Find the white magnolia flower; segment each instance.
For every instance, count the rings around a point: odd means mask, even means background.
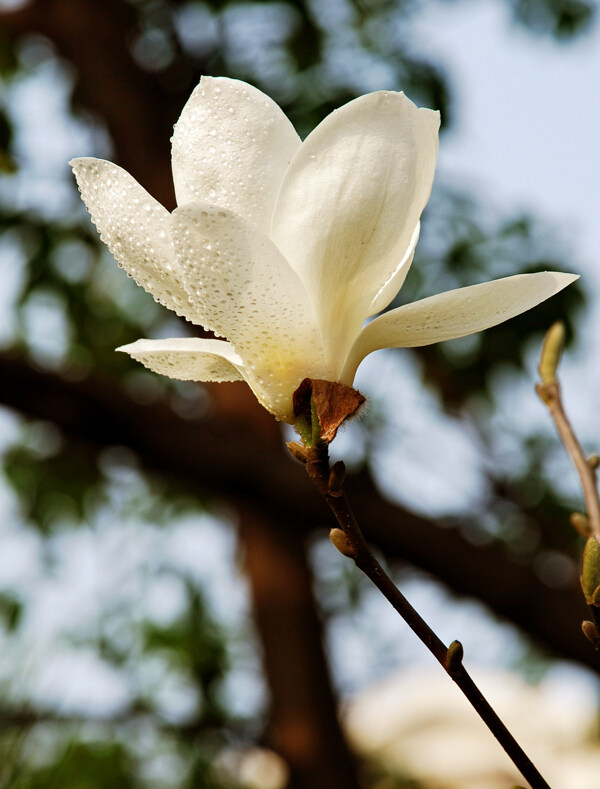
[[[577,278],[572,275],[549,272],[515,276],[448,292],[394,309],[364,325],[366,319],[383,311],[401,288],[410,266],[419,234],[419,219],[431,191],[438,146],[439,114],[416,106],[401,93],[382,91],[364,95],[331,114],[302,142],[284,113],[271,99],[249,84],[231,79],[204,77],[184,108],[173,134],[172,165],[178,208],[170,214],[126,172],[108,161],[80,157],[72,162],[82,196],[102,238],[123,268],[160,303],[224,339],[183,338],[139,341],[120,348],[156,372],[184,380],[215,381],[247,380],[260,402],[279,419],[293,423],[292,395],[304,378],[323,379],[351,386],[358,366],[367,354],[385,347],[416,347],[477,332],[532,308]]]

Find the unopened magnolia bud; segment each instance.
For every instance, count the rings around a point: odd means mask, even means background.
[[[307,459],[306,448],[299,442],[291,441],[286,443],[286,445],[290,453],[296,459],[302,463],[306,463]]]
[[[594,453],[588,457],[587,461],[589,465],[592,469],[597,469],[600,465],[600,455]]]
[[[343,492],[343,486],[345,475],[345,465],[343,461],[337,461],[332,467],[330,471],[328,491],[329,495],[338,498],[342,496]]]
[[[349,539],[343,530],[338,528],[331,529],[329,537],[331,542],[341,554],[349,558],[355,558],[356,554]]]
[[[577,512],[573,512],[570,517],[570,523],[576,530],[580,535],[586,538],[590,536],[592,532],[587,516],[585,514]]]
[[[559,321],[553,324],[548,331],[545,337],[542,349],[538,370],[543,384],[550,384],[556,382],[556,373],[564,345],[565,333],[565,328],[563,323]]]
[[[461,668],[462,662],[464,655],[464,650],[461,642],[455,640],[449,646],[446,654],[445,663],[446,669],[451,676],[455,676]]]
[[[582,623],[582,631],[588,640],[593,644],[594,648],[598,651],[600,648],[600,633],[596,625],[592,621],[588,620],[584,620]]]
[[[584,595],[588,604],[593,604],[595,593],[600,584],[600,544],[595,536],[591,536],[587,540],[583,555],[583,569],[581,577],[581,584]]]

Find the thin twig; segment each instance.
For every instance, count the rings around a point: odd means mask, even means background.
[[[367,575],[438,661],[458,686],[503,748],[514,764],[533,789],[551,789],[548,784],[500,719],[467,672],[462,662],[462,645],[456,640],[448,649],[398,589],[373,555],[366,543],[343,489],[343,464],[336,463],[330,470],[327,444],[321,444],[317,446],[303,448],[303,459],[310,477],[332,511],[339,525],[339,529],[333,529],[331,535],[332,542],[345,555],[353,559],[357,567]]]
[[[565,329],[562,322],[557,322],[548,330],[543,345],[538,368],[541,380],[536,386],[536,391],[549,410],[561,439],[580,476],[587,515],[576,513],[571,514],[571,523],[581,535],[587,538],[582,565],[581,586],[592,617],[582,622],[582,630],[597,652],[600,652],[600,498],[597,484],[596,471],[600,462],[598,454],[587,458],[570,423],[563,406],[557,372],[564,345]]]
[[[590,530],[600,540],[600,499],[597,485],[595,465],[588,460],[574,432],[563,406],[559,382],[555,379],[545,383],[539,383],[536,388],[539,395],[548,408],[563,444],[568,452],[580,476]]]

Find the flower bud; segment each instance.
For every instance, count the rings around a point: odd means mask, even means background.
[[[600,633],[596,625],[592,621],[588,620],[584,620],[582,623],[582,630],[587,639],[594,645],[594,648],[598,651],[600,648]]]
[[[344,531],[338,528],[333,528],[330,532],[330,540],[337,550],[345,556],[349,558],[355,558],[356,553],[350,541]]]
[[[464,654],[463,646],[460,641],[456,640],[449,645],[446,655],[445,662],[445,667],[450,676],[456,676],[460,670]]]
[[[563,323],[559,321],[553,324],[548,331],[545,337],[542,349],[538,370],[543,384],[546,385],[556,382],[556,373],[564,345],[565,333],[565,328]]]
[[[600,544],[595,536],[591,536],[587,540],[583,555],[583,569],[581,577],[581,586],[587,602],[591,604],[595,605],[596,591],[600,585]]]
[[[307,460],[306,449],[301,442],[289,441],[286,445],[290,453],[295,459],[304,464],[306,464]]]
[[[592,532],[587,516],[583,513],[575,512],[570,515],[570,523],[582,537],[589,538]]]
[[[330,496],[337,498],[341,497],[343,493],[343,485],[345,477],[345,465],[343,461],[338,461],[331,467],[329,478],[329,487],[328,491]]]

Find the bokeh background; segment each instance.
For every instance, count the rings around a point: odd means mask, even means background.
[[[328,513],[283,445],[291,436],[258,406],[243,384],[185,385],[150,374],[113,348],[143,337],[183,336],[191,331],[128,279],[99,242],[65,163],[74,156],[93,155],[117,161],[167,207],[174,207],[169,158],[171,128],[201,73],[248,80],[276,99],[304,135],[335,107],[369,90],[402,89],[417,103],[443,112],[440,165],[414,265],[396,304],[501,276],[550,268],[582,273],[580,282],[526,315],[476,336],[423,349],[379,352],[364,363],[356,383],[371,401],[367,415],[337,438],[334,453],[349,465],[348,489],[361,523],[403,589],[445,640],[461,639],[468,664],[552,783],[567,789],[594,789],[598,786],[597,656],[579,632],[585,609],[577,582],[581,540],[568,525],[569,512],[582,508],[577,479],[533,390],[542,334],[557,317],[567,322],[569,345],[562,372],[567,406],[588,451],[600,446],[598,313],[600,41],[595,2],[580,0],[307,0],[268,2],[149,0],[0,0],[0,787],[19,789],[241,789],[501,789],[518,780],[507,760],[411,633],[327,541]]]

